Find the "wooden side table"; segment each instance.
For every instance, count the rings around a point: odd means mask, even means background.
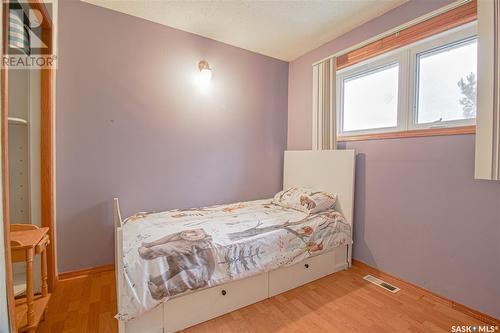
[[[13,262],[26,262],[26,297],[16,300],[16,305],[15,318],[19,332],[35,332],[38,325],[42,318],[50,298],[48,291],[47,278],[47,258],[46,249],[50,241],[48,234],[49,228],[40,228],[34,225],[24,224],[11,224],[10,231],[12,258]],[[33,287],[33,259],[35,255],[41,255],[41,268],[42,290],[41,295],[35,297]]]

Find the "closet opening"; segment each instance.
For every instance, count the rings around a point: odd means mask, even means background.
[[[54,89],[54,68],[17,68],[7,65],[2,60],[1,79],[1,139],[3,226],[5,254],[7,296],[11,330],[15,331],[37,320],[27,316],[26,321],[18,321],[21,298],[26,298],[26,304],[30,303],[30,292],[34,295],[34,302],[46,296],[54,289],[57,279],[55,248],[56,244],[54,218],[54,111],[53,107]],[[4,1],[2,5],[2,56],[12,55],[13,38],[8,34],[18,28],[28,31],[31,24],[26,24],[25,18],[34,13],[39,16],[41,42],[44,50],[40,54],[53,55],[53,29],[52,16],[42,0],[34,1]],[[32,268],[28,269],[25,256],[19,253],[19,232],[38,228],[46,230],[45,236],[38,244],[38,249],[44,240],[45,251],[40,253],[34,252]],[[30,55],[30,39],[34,38],[29,30],[26,34],[27,44],[26,51],[20,50],[20,54]],[[27,274],[33,277],[32,283],[28,283]]]

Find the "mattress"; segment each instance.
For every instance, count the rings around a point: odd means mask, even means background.
[[[174,210],[157,213],[139,213],[126,219],[122,228],[123,238],[123,264],[124,284],[120,289],[121,305],[117,318],[125,321],[135,318],[173,297],[177,297],[187,293],[244,278],[281,267],[297,263],[309,257],[324,253],[340,246],[352,243],[350,226],[340,214],[333,210],[327,210],[311,215],[297,210],[285,208],[272,204],[270,199],[183,210]]]

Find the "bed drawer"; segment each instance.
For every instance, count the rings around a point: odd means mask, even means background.
[[[269,272],[269,296],[273,296],[297,287],[335,272],[346,267],[346,264],[342,264],[342,258],[339,258],[338,249],[324,254],[309,258],[297,264],[287,267],[285,267]],[[345,258],[344,256],[343,261],[345,263]],[[346,251],[340,251],[344,253]]]
[[[221,315],[264,299],[268,297],[268,273],[264,273],[253,277],[214,287],[181,297],[173,299],[164,303],[164,333],[174,332]]]
[[[163,333],[163,304],[160,304],[159,306],[143,314],[137,318],[131,320],[125,323],[123,323],[124,327],[124,333]]]

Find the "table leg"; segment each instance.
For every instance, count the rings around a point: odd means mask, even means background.
[[[48,293],[47,274],[47,252],[45,247],[41,253],[41,263],[42,291],[42,297],[46,297]]]
[[[26,268],[26,290],[27,312],[27,322],[29,327],[34,323],[35,318],[34,309],[34,305],[33,282],[33,266],[34,248],[27,249]]]

